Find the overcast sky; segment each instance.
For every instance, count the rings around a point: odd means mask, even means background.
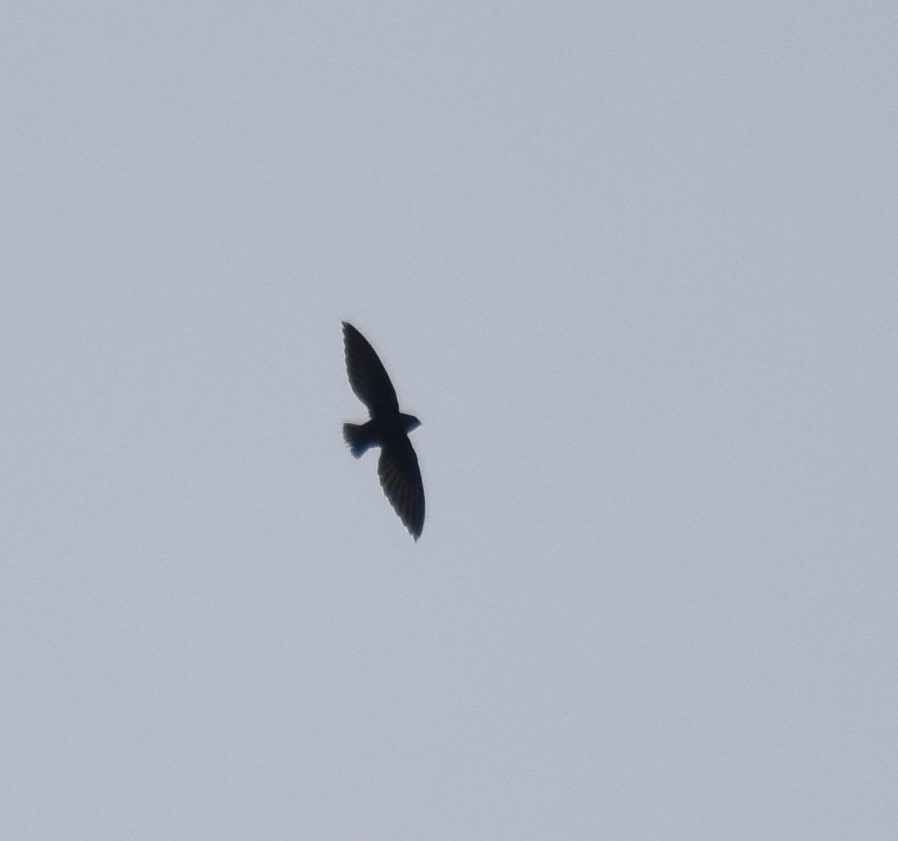
[[[898,838],[898,363],[898,16],[893,2],[245,3],[62,4],[11,1],[0,10],[0,680],[0,837],[11,839],[436,839],[882,840]],[[414,544],[377,485],[375,452],[356,462],[341,441],[341,422],[365,417],[345,378],[340,320],[351,320],[380,352],[405,408],[424,423],[413,435],[427,491],[427,523]]]

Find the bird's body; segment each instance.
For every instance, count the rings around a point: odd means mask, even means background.
[[[369,409],[370,419],[365,424],[344,423],[343,428],[344,438],[354,456],[359,457],[372,446],[380,446],[381,452],[378,463],[378,472],[384,492],[395,511],[416,541],[423,531],[425,507],[423,484],[416,454],[407,434],[421,424],[416,417],[400,412],[396,393],[383,365],[373,348],[357,329],[347,322],[343,322],[344,345],[348,378],[354,393]]]

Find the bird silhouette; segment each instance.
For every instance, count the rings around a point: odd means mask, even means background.
[[[414,416],[400,412],[396,392],[382,363],[371,345],[354,326],[342,321],[347,375],[353,391],[368,409],[371,418],[365,424],[343,423],[343,436],[353,455],[359,459],[371,446],[379,446],[381,450],[378,462],[378,473],[383,490],[394,510],[415,540],[422,534],[425,512],[425,501],[423,484],[416,454],[408,436],[409,432],[420,426],[420,421]]]

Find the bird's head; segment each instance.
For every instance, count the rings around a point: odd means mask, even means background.
[[[420,426],[421,424],[420,420],[416,417],[408,414],[401,413],[400,418],[404,432],[408,433]]]

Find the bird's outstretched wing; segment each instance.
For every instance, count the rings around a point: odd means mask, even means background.
[[[396,392],[384,367],[371,345],[357,329],[347,322],[342,322],[347,373],[353,392],[366,405],[373,416],[379,413],[397,413],[399,409]]]
[[[404,437],[383,447],[378,462],[378,472],[383,490],[395,511],[415,540],[419,538],[423,530],[425,511],[425,499],[422,479],[416,454],[408,438]]]

